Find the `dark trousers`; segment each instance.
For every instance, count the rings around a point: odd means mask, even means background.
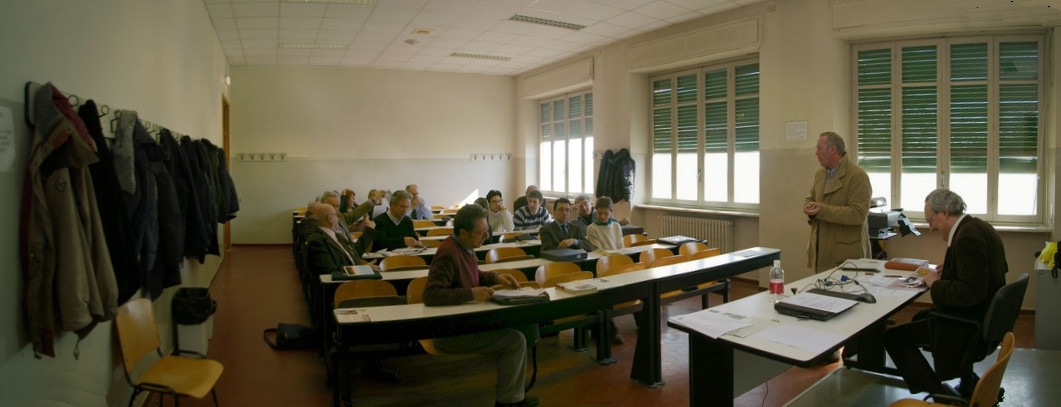
[[[926,391],[933,394],[946,394],[951,392],[941,382],[960,376],[963,372],[964,358],[967,348],[972,342],[973,331],[964,327],[938,326],[934,335],[926,315],[928,310],[923,310],[914,316],[911,322],[890,328],[885,332],[884,344],[887,351],[912,393],[916,393]],[[942,372],[937,372],[921,351],[922,346],[932,350],[936,366],[944,368]]]

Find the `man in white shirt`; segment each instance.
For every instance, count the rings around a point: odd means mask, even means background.
[[[504,203],[503,197],[501,192],[497,190],[490,190],[486,197],[488,204],[488,224],[493,233],[513,232],[515,229],[512,215],[507,209]]]
[[[412,195],[411,206],[410,210],[405,214],[414,220],[433,219],[433,213],[426,205],[425,200],[419,196],[418,187],[416,184],[410,184],[404,189]]]

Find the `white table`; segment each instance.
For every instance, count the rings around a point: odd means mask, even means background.
[[[873,284],[898,279],[884,275],[906,276],[912,272],[883,269],[883,261],[875,264],[880,271],[872,275],[862,272],[837,270],[825,272],[788,284],[786,288],[796,288],[801,291],[815,287],[815,282],[826,277],[838,279],[843,275],[856,280],[876,297],[876,303],[860,303],[829,320],[823,321],[797,318],[780,314],[774,308],[767,291],[691,314],[669,318],[668,326],[689,333],[690,406],[731,406],[735,395],[734,351],[738,350],[764,358],[796,366],[812,366],[822,361],[852,338],[859,339],[857,358],[845,359],[845,364],[867,370],[882,371],[885,359],[882,338],[887,318],[911,302],[923,293],[923,289],[891,288]],[[741,338],[731,332],[714,339],[698,330],[691,323],[699,313],[739,316],[742,320],[753,322],[754,328],[745,328],[756,332]],[[789,338],[813,338],[814,349],[803,348],[769,339],[772,334]],[[859,292],[858,285],[847,284],[844,291]],[[870,260],[859,260],[864,263]]]

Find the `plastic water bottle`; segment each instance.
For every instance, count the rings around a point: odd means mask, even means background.
[[[780,260],[774,260],[772,268],[770,270],[770,282],[769,287],[771,302],[775,303],[781,300],[784,294],[784,285],[785,273],[781,266]]]

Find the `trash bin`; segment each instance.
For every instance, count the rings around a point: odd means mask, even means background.
[[[206,356],[208,349],[208,341],[212,334],[212,315],[216,310],[217,302],[210,297],[208,287],[182,287],[177,290],[172,301],[172,318],[175,325],[176,349],[198,352]]]

